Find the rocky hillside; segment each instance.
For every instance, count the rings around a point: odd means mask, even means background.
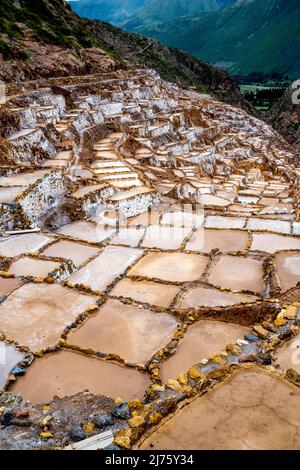
[[[164,79],[175,82],[195,86],[197,90],[203,92],[207,91],[213,94],[220,99],[225,102],[241,106],[245,109],[249,110],[250,106],[241,96],[238,85],[232,80],[226,71],[214,67],[209,64],[186,53],[179,49],[167,47],[155,40],[145,38],[135,34],[128,33],[107,23],[96,21],[86,21],[96,38],[100,38],[104,41],[108,48],[112,50],[127,62],[152,68],[158,72]]]
[[[298,150],[300,150],[300,92],[297,92],[296,88],[290,87],[286,92],[282,98],[274,105],[270,111],[268,118],[273,127],[277,130],[291,143],[295,145]],[[299,104],[293,103],[293,98],[298,101]]]
[[[297,78],[300,71],[300,44],[299,40],[300,28],[300,5],[298,0],[238,0],[233,4],[212,12],[175,18],[165,15],[164,21],[158,23],[149,19],[132,17],[124,26],[127,30],[157,39],[170,46],[178,47],[213,64],[217,63],[229,69],[232,74],[242,74],[246,75],[254,71],[261,71],[267,73],[275,71]]]

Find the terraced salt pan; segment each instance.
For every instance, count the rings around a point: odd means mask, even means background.
[[[300,334],[296,335],[293,339],[287,343],[283,344],[275,353],[276,362],[283,366],[287,369],[292,368],[300,373]]]
[[[75,266],[78,267],[90,258],[97,255],[99,252],[99,248],[89,246],[66,240],[61,240],[47,248],[43,251],[43,255],[48,257],[52,257],[63,258],[72,260]]]
[[[249,290],[255,292],[261,292],[263,289],[263,282],[262,277],[263,275],[262,262],[254,259],[228,255],[226,256],[222,256],[215,266],[213,268],[209,277],[209,282],[214,285],[220,287],[224,287],[233,290]]]
[[[202,276],[208,261],[206,257],[199,255],[180,253],[149,253],[139,261],[128,273],[129,276],[142,276],[150,278],[154,278],[174,282],[183,282],[197,280]]]
[[[18,260],[13,262],[10,267],[8,271],[16,276],[29,276],[45,278],[51,273],[60,267],[61,264],[58,262],[47,260],[34,259],[26,257],[23,257]]]
[[[270,253],[274,253],[278,251],[285,250],[300,250],[300,241],[298,238],[290,237],[286,237],[278,235],[268,234],[263,234],[255,233],[251,236],[253,236],[253,241],[251,246],[251,250],[256,251],[256,250],[265,252]]]
[[[92,357],[69,351],[59,351],[36,360],[28,370],[25,376],[19,378],[12,388],[13,392],[21,394],[25,400],[28,400],[34,403],[46,403],[52,401],[54,396],[64,397],[74,395],[80,392],[88,390],[92,393],[108,396],[114,399],[120,397],[125,400],[136,398],[142,399],[146,388],[150,385],[149,376],[131,368],[126,368]]]
[[[146,229],[146,233],[143,241],[141,246],[150,248],[173,249],[179,249],[182,243],[189,233],[191,229],[188,227],[176,227],[156,225],[151,225]]]
[[[1,278],[0,276],[0,297],[3,296],[5,296],[9,294],[15,289],[21,285],[23,281],[19,280],[21,279],[9,278]]]
[[[273,220],[257,218],[258,219],[250,219],[247,224],[247,229],[253,231],[265,231],[276,232],[286,234],[290,234],[291,232],[291,226],[290,222],[279,220]]]
[[[10,203],[14,201],[16,197],[26,190],[26,186],[18,186],[16,187],[1,187],[0,190],[0,203]]]
[[[203,214],[199,213],[194,213],[187,211],[176,211],[162,214],[161,224],[167,224],[177,226],[183,226],[192,228],[193,227],[203,227],[204,218]]]
[[[105,187],[105,185],[104,184],[100,184],[98,185],[90,185],[79,188],[76,192],[72,193],[72,197],[76,198],[80,198],[88,194],[92,193]]]
[[[49,170],[39,170],[28,173],[22,173],[8,176],[4,176],[0,177],[0,186],[28,186],[34,183],[39,179],[43,177],[51,171]]]
[[[155,313],[149,310],[130,305],[125,305],[116,300],[108,300],[99,310],[97,314],[85,322],[84,325],[69,335],[68,339],[70,343],[85,348],[91,348],[99,352],[103,352],[117,354],[126,361],[137,364],[146,363],[153,355],[157,351],[171,340],[172,334],[179,325],[173,317],[165,313]]]
[[[186,245],[185,249],[193,251],[200,251],[204,253],[210,253],[213,249],[218,249],[223,252],[243,251],[247,249],[248,237],[247,233],[239,231],[233,230],[225,230],[203,229],[205,230],[196,231],[189,240]]]
[[[178,303],[178,308],[185,308],[205,306],[210,307],[223,307],[230,306],[244,302],[253,302],[257,300],[257,297],[249,295],[243,294],[236,294],[228,292],[222,292],[216,289],[209,289],[201,287],[194,287],[187,291],[182,298],[179,304]]]
[[[300,254],[294,253],[279,253],[276,257],[277,274],[278,274],[281,289],[283,292],[297,285],[300,279]]]
[[[31,253],[37,251],[43,247],[43,246],[52,241],[52,237],[40,234],[33,233],[29,234],[19,235],[10,236],[9,238],[5,238],[0,241],[0,256],[12,257],[27,253]]]
[[[88,242],[95,243],[100,243],[105,240],[109,238],[114,234],[115,230],[111,228],[105,229],[107,228],[101,227],[91,222],[83,221],[77,221],[67,225],[58,230],[58,233],[67,236],[80,239]]]
[[[128,227],[120,229],[116,236],[112,239],[111,243],[116,244],[122,244],[134,247],[138,245],[142,238],[145,232],[145,228],[131,227]]]
[[[213,206],[226,207],[230,205],[231,201],[228,200],[223,198],[211,195],[202,195],[196,199],[199,204],[203,204],[205,206]]]
[[[163,382],[167,382],[170,378],[175,379],[183,372],[187,372],[194,364],[198,363],[203,359],[207,359],[213,354],[218,353],[225,348],[226,344],[235,343],[238,339],[242,339],[249,329],[242,326],[224,322],[205,320],[201,320],[190,327],[183,339],[179,342],[176,354],[163,362],[161,365],[161,376]]]
[[[9,374],[13,367],[24,358],[24,355],[19,351],[13,347],[1,341],[0,342],[0,388],[3,388],[5,385]]]
[[[245,219],[241,218],[228,217],[216,216],[207,216],[205,220],[205,227],[207,228],[232,229],[243,229],[245,225]]]
[[[17,341],[21,344],[29,347],[33,352],[43,348],[55,345],[58,341],[65,327],[76,320],[77,316],[81,313],[88,307],[94,304],[97,298],[91,295],[85,295],[57,284],[38,284],[28,283],[13,292],[0,306],[0,332]]]
[[[127,268],[133,264],[143,253],[143,250],[119,246],[108,246],[99,256],[90,262],[84,267],[71,275],[70,280],[74,283],[78,283],[90,286],[94,290],[105,290],[117,277],[125,272]]]
[[[300,445],[300,391],[297,387],[265,372],[256,368],[246,370],[236,371],[226,380],[176,413],[168,422],[144,441],[140,448],[146,450],[168,449],[173,450],[188,449],[209,450],[298,450]]]
[[[109,295],[121,297],[130,298],[138,302],[148,303],[154,305],[162,307],[168,307],[180,290],[180,287],[168,284],[168,285],[158,283],[150,281],[134,281],[128,278],[124,278],[117,283],[110,293]]]

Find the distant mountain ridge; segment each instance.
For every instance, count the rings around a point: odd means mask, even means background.
[[[141,11],[147,11],[154,2],[146,6],[124,23],[123,27],[127,30],[158,39],[169,46],[178,47],[196,56],[228,69],[233,74],[246,74],[257,71],[269,73],[276,71],[297,78],[300,74],[300,0],[237,0],[236,2],[215,11],[193,15],[167,18],[162,22],[151,21],[151,16],[141,18]],[[164,0],[155,0],[159,4]]]
[[[110,22],[117,25],[132,15],[135,14],[136,10],[142,7],[151,0],[75,0],[68,0],[74,12],[75,12],[80,16],[85,18],[98,19]]]

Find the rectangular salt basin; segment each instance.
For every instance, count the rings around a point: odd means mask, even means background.
[[[162,219],[161,223],[170,225],[190,227],[202,227],[204,222],[204,215],[201,213],[186,211],[176,211],[172,212],[162,214]]]
[[[74,322],[78,316],[88,307],[94,304],[97,299],[96,296],[83,294],[71,289],[62,286],[58,284],[40,284],[28,283],[13,292],[0,306],[0,332],[23,345],[27,346],[34,351],[57,344],[65,327]]]
[[[128,267],[132,265],[143,253],[143,250],[119,246],[107,246],[99,256],[89,263],[83,268],[71,275],[70,280],[72,282],[90,286],[94,290],[99,291],[104,290],[120,275],[124,273]]]
[[[291,232],[291,226],[290,222],[278,220],[258,219],[250,219],[247,225],[247,229],[253,231],[265,231],[276,232],[286,234],[290,234]]]
[[[256,251],[261,251],[269,253],[274,253],[278,251],[289,250],[300,250],[300,239],[296,237],[281,236],[279,235],[267,234],[253,233],[253,239],[251,247],[251,250]]]
[[[200,255],[182,253],[178,253],[149,253],[144,257],[129,271],[128,276],[142,276],[148,278],[155,278],[172,282],[182,282],[191,281],[199,279],[202,275],[208,262],[208,258]]]
[[[143,236],[145,232],[145,228],[131,227],[127,227],[120,230],[119,230],[116,236],[112,239],[111,243],[114,244],[121,244],[135,247],[136,246],[138,245]]]
[[[16,197],[26,190],[26,186],[18,186],[16,187],[1,187],[0,190],[0,203],[10,203],[14,201]]]
[[[126,305],[116,300],[108,300],[105,304],[101,306],[97,314],[88,320],[79,328],[75,332],[71,332],[68,338],[70,343],[85,348],[91,348],[96,351],[110,353],[118,355],[127,362],[138,364],[144,364],[159,350],[171,340],[173,332],[179,325],[175,318],[166,313],[155,313],[149,310],[130,305]]]
[[[1,341],[0,342],[0,388],[3,388],[5,385],[9,374],[13,367],[24,358],[24,355],[19,351],[13,347]]]
[[[235,291],[244,290],[249,290],[253,292],[261,292],[263,289],[263,262],[254,259],[228,255],[221,257],[211,271],[209,278],[209,282],[217,287],[224,287]]]
[[[204,359],[208,359],[213,354],[220,352],[228,343],[235,343],[238,339],[242,339],[245,334],[249,332],[248,328],[238,325],[217,321],[201,320],[190,327],[183,338],[179,343],[176,354],[162,363],[161,370],[162,381],[165,383],[170,379],[176,379],[182,372],[187,372],[190,367]]]
[[[28,186],[34,183],[39,179],[43,177],[51,171],[49,170],[39,170],[34,172],[22,173],[8,176],[4,176],[0,177],[0,186]]]
[[[97,184],[99,185],[90,185],[79,188],[76,192],[72,193],[72,197],[76,198],[80,198],[86,195],[87,194],[92,193],[99,190],[103,189],[107,185],[101,184]]]
[[[15,235],[8,238],[2,239],[0,242],[0,256],[13,257],[18,256],[22,254],[35,252],[42,248],[43,246],[52,241],[51,237],[47,235],[33,233],[31,234]]]
[[[277,273],[279,277],[280,285],[282,291],[284,292],[294,287],[298,284],[300,277],[300,253],[286,252],[284,253],[278,253],[276,256],[276,261]]]
[[[103,395],[113,398],[121,397],[125,400],[136,398],[142,399],[146,389],[150,383],[149,376],[132,368],[126,368],[112,363],[106,362],[97,358],[66,350],[62,350],[57,352],[49,354],[35,361],[29,369],[24,377],[20,377],[10,390],[16,393],[21,394],[24,399],[36,403],[47,403],[53,400],[54,395],[62,398],[66,396],[72,396],[76,394],[87,390],[92,393]]]
[[[187,243],[185,249],[192,251],[199,251],[205,253],[210,253],[213,249],[218,249],[223,252],[238,251],[243,251],[247,249],[248,237],[247,233],[241,231],[233,230],[228,230],[200,229],[194,233]]]
[[[193,307],[225,307],[234,305],[239,304],[242,302],[254,302],[259,299],[254,296],[243,294],[237,294],[230,292],[223,292],[216,289],[200,287],[193,287],[185,292],[181,298],[178,304],[178,308],[183,309]]]
[[[43,253],[44,256],[68,259],[72,260],[72,261],[77,268],[90,258],[94,256],[99,252],[99,248],[89,246],[74,242],[66,240],[61,240],[47,248],[45,250]]]
[[[217,216],[207,216],[205,220],[205,228],[217,228],[224,229],[222,228],[233,229],[243,229],[245,225],[246,219],[242,218],[227,217]]]
[[[99,226],[91,222],[83,221],[77,221],[67,225],[58,230],[59,234],[82,240],[93,243],[100,243],[105,240],[111,237],[115,233],[115,229],[106,229]]]
[[[176,227],[156,225],[152,225],[147,228],[145,236],[141,246],[149,248],[174,249],[179,249],[184,240],[190,232],[192,230],[188,227]]]
[[[62,265],[58,262],[46,260],[34,259],[36,258],[23,257],[18,260],[13,262],[10,267],[8,271],[16,276],[23,276],[27,277],[28,276],[45,278],[46,277]]]
[[[119,297],[130,298],[138,302],[151,304],[157,306],[164,307],[168,307],[180,291],[180,287],[168,284],[168,285],[150,281],[135,281],[128,278],[124,278],[118,282],[112,290],[109,295]]]

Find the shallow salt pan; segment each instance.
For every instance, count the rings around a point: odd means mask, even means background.
[[[241,251],[246,250],[248,241],[248,237],[247,233],[239,231],[233,230],[225,230],[204,229],[195,232],[189,240],[186,245],[185,249],[193,251],[200,251],[204,253],[210,253],[213,249],[218,249],[223,252],[237,251]]]
[[[243,229],[245,225],[245,219],[241,218],[228,217],[216,216],[207,216],[205,222],[205,227],[208,228],[217,228],[224,229],[222,228],[233,229]]]
[[[108,286],[110,284],[142,255],[143,251],[139,249],[130,248],[119,246],[108,246],[99,256],[90,262],[83,268],[71,275],[70,280],[74,283],[78,283],[90,286],[94,290],[105,290]]]
[[[142,450],[154,450],[163,449],[178,450],[182,449],[215,450],[288,450],[298,450],[300,445],[300,391],[297,387],[257,368],[236,371],[225,381],[180,410],[156,432],[150,435],[141,446]]]
[[[86,348],[91,348],[99,352],[113,353],[118,355],[128,362],[138,364],[145,363],[158,350],[170,341],[173,331],[179,326],[176,320],[168,314],[162,313],[155,313],[149,310],[130,305],[125,305],[116,300],[108,300],[104,305],[100,307],[99,312],[92,318],[88,319],[81,327],[74,332],[70,334],[68,339],[70,343]]]
[[[17,196],[26,190],[26,186],[19,186],[15,187],[1,187],[0,190],[0,203],[9,203],[13,202],[16,197]]]
[[[52,238],[48,236],[40,234],[32,233],[33,234],[16,235],[0,241],[0,255],[10,257],[12,257],[27,253],[33,252],[38,250],[48,243],[52,241]]]
[[[238,257],[239,256],[223,256],[213,268],[209,277],[209,282],[214,285],[220,287],[224,287],[233,290],[249,290],[255,292],[261,292],[263,288],[262,274],[263,276],[262,262],[254,259]]]
[[[256,251],[256,250],[265,252],[270,253],[274,253],[278,251],[285,250],[293,250],[300,249],[300,240],[297,238],[280,236],[280,235],[265,234],[253,233],[253,241],[251,246],[251,250]]]
[[[189,328],[183,339],[179,343],[176,354],[162,363],[161,368],[161,374],[163,382],[167,382],[170,378],[175,379],[183,372],[187,372],[190,367],[204,359],[209,358],[212,354],[220,352],[229,343],[233,343],[242,338],[249,330],[245,327],[224,322],[205,320],[201,320]]]
[[[27,276],[40,277],[42,278],[47,277],[48,274],[51,273],[60,267],[60,263],[52,261],[35,259],[24,257],[12,263],[9,269],[10,273],[16,276]]]
[[[208,261],[206,257],[199,255],[180,253],[148,253],[145,257],[138,262],[128,273],[129,276],[142,276],[150,278],[155,278],[173,282],[180,282],[191,281],[201,278]]]
[[[247,224],[247,229],[253,231],[265,231],[276,232],[286,234],[290,234],[291,232],[291,226],[290,222],[278,220],[274,220],[262,219],[256,218],[258,219],[250,219]]]
[[[152,225],[146,229],[146,233],[144,239],[142,243],[142,247],[154,248],[169,249],[179,249],[182,243],[189,233],[191,229],[188,227],[176,227],[156,225]]]
[[[294,253],[279,253],[276,257],[277,272],[278,274],[282,291],[285,291],[297,285],[300,279],[300,254]]]
[[[6,383],[9,374],[13,367],[24,358],[24,355],[19,351],[13,347],[1,341],[0,342],[0,388],[4,387]]]
[[[134,281],[128,278],[124,278],[116,284],[110,293],[110,295],[120,297],[130,298],[137,301],[163,307],[168,307],[180,290],[180,287],[171,285],[167,285],[149,281]]]
[[[95,224],[90,222],[84,221],[78,221],[67,225],[58,230],[58,233],[64,235],[74,238],[77,238],[88,242],[95,243],[100,243],[113,235],[115,231],[114,229],[106,229]]]
[[[114,399],[120,397],[125,400],[136,398],[142,399],[146,388],[150,383],[149,376],[131,368],[126,368],[75,352],[69,351],[60,351],[36,360],[28,370],[25,376],[19,378],[12,388],[13,392],[21,394],[25,400],[28,400],[34,403],[46,403],[52,401],[54,396],[62,397],[75,395],[80,392],[88,390],[92,393],[108,396]]]
[[[61,240],[56,243],[45,249],[42,255],[49,257],[55,257],[60,258],[71,259],[76,267],[78,267],[90,258],[94,256],[99,252],[98,248],[85,245],[65,240]]]
[[[184,308],[204,306],[211,307],[224,307],[233,305],[238,304],[245,301],[249,302],[253,302],[257,300],[256,296],[252,296],[244,294],[236,294],[228,292],[222,292],[216,289],[209,289],[201,287],[194,287],[187,291],[183,296],[177,308]]]
[[[76,291],[57,284],[49,285],[28,283],[13,292],[0,306],[0,331],[21,344],[27,346],[33,351],[46,347],[55,345],[58,341],[65,327],[69,324],[76,320],[77,316],[81,313],[89,306],[93,305],[97,299],[95,296],[82,294]]]

